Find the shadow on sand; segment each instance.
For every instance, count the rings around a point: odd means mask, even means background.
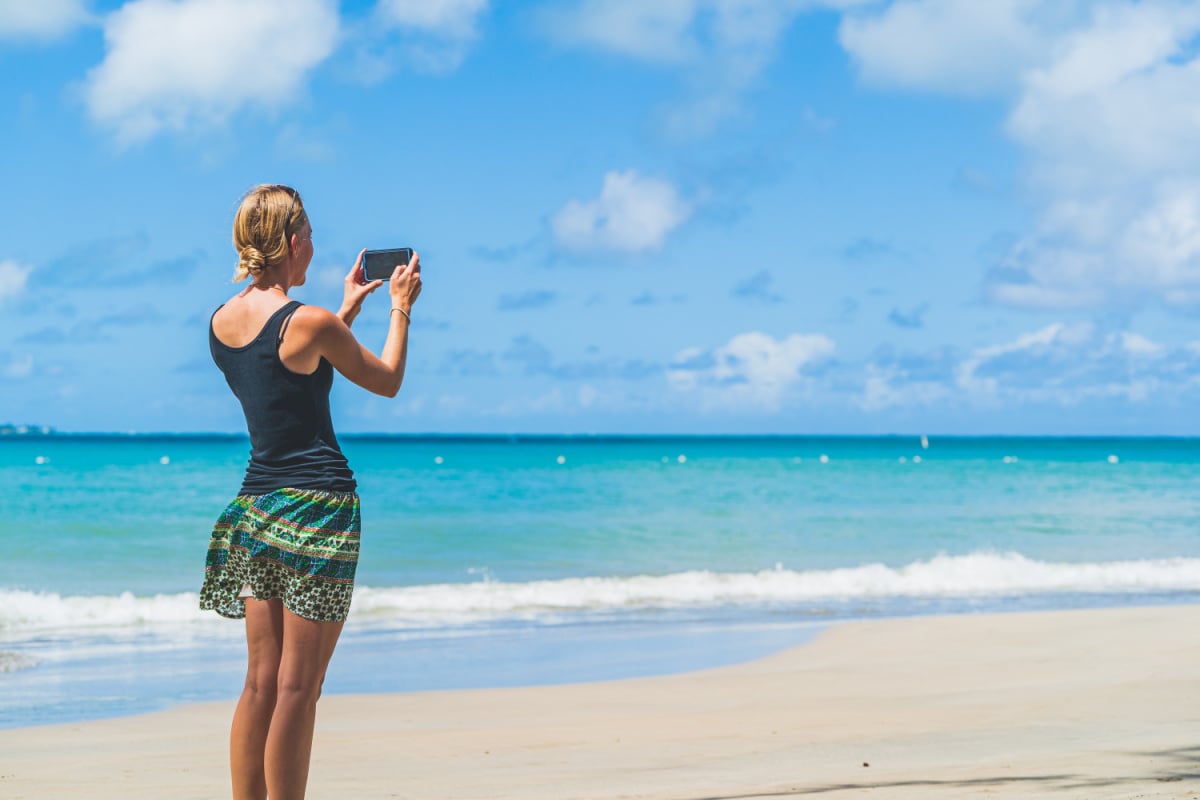
[[[1044,792],[1073,790],[1135,784],[1171,783],[1187,781],[1200,781],[1200,746],[1164,750],[1135,752],[1127,754],[1139,758],[1166,760],[1166,764],[1157,763],[1143,774],[1114,777],[1091,777],[1081,774],[1057,774],[991,777],[957,780],[916,779],[890,782],[876,782],[868,781],[812,786],[801,786],[758,793],[712,795],[693,798],[689,800],[753,800],[775,798],[799,797],[837,792],[848,792],[892,788],[972,788],[1023,785],[1038,785]]]

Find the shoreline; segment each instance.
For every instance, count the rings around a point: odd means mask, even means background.
[[[319,707],[310,790],[311,797],[569,798],[673,800],[769,796],[858,797],[960,797],[978,792],[1000,797],[1115,798],[1200,798],[1200,752],[1194,736],[1200,717],[1200,605],[1178,605],[900,618],[834,624],[803,645],[744,664],[664,676],[536,687],[326,696]],[[226,733],[233,702],[208,702],[130,717],[0,730],[0,796],[15,798],[67,796],[207,798],[226,795]]]

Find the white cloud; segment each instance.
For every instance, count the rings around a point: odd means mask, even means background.
[[[1127,2],[1097,9],[1091,23],[1065,35],[1056,44],[1053,60],[1024,76],[1022,90],[1009,121],[1009,130],[1016,139],[1044,157],[1074,161],[1085,157],[1089,165],[1102,158],[1109,170],[1140,172],[1171,169],[1181,162],[1194,166],[1200,163],[1194,144],[1200,121],[1191,110],[1200,99],[1197,77],[1200,65],[1193,57],[1180,63],[1175,60],[1200,30],[1200,6],[1145,2],[1134,5]]]
[[[857,63],[863,79],[871,84],[973,94],[1015,86],[1023,70],[1048,58],[1054,29],[1070,17],[1074,2],[1055,0],[1057,11],[1050,9],[1046,0],[987,0],[981,3],[958,0],[900,0],[881,9],[847,16],[840,25],[839,36],[842,45]]]
[[[1072,352],[1092,337],[1093,326],[1088,323],[1054,323],[1032,333],[1022,335],[1012,342],[977,349],[959,365],[957,372],[957,385],[964,390],[992,395],[996,394],[1002,383],[998,377],[980,376],[982,368],[993,365],[1006,357],[1019,356],[1026,364],[1031,359],[1061,362],[1071,360]]]
[[[27,284],[28,278],[31,272],[31,267],[23,266],[12,260],[0,261],[0,303],[21,293]]]
[[[465,58],[471,45],[478,36],[478,21],[488,8],[488,0],[380,0],[376,10],[376,19],[385,28],[396,28],[420,36],[405,42],[401,50],[404,59],[421,71],[436,73],[448,72],[457,68]]]
[[[1119,334],[1120,347],[1123,352],[1131,357],[1140,358],[1158,359],[1164,356],[1167,349],[1162,345],[1153,341],[1142,335],[1127,331]]]
[[[1200,62],[1193,42],[1200,33],[1200,4],[1176,0],[1110,1],[1006,0],[984,3],[957,3],[950,0],[901,0],[882,10],[855,15],[842,22],[842,42],[860,64],[864,79],[877,83],[944,92],[998,92],[1013,103],[1005,130],[1029,154],[1028,184],[1040,207],[1037,221],[987,276],[990,297],[1007,304],[1053,308],[1136,304],[1151,300],[1171,305],[1200,304],[1200,149],[1195,146],[1200,134]]]
[[[953,388],[945,383],[937,380],[915,378],[903,370],[892,366],[884,367],[870,362],[866,367],[862,391],[857,400],[857,405],[866,411],[873,412],[895,407],[932,406],[951,398],[953,394]]]
[[[1200,390],[1200,343],[1192,342],[1173,349],[1131,330],[1105,331],[1088,322],[1058,322],[1018,336],[1007,342],[975,348],[967,354],[896,357],[866,364],[865,377],[856,403],[867,412],[879,412],[890,408],[919,407],[947,410],[954,408],[993,409],[1035,405],[1070,408],[1092,401],[1116,400],[1122,403],[1141,403],[1156,397],[1174,403]]]
[[[680,391],[701,391],[709,405],[774,409],[779,406],[786,391],[803,380],[803,367],[830,357],[836,347],[832,339],[820,334],[794,334],[780,340],[762,332],[747,332],[734,336],[727,344],[710,351],[699,348],[689,348],[678,353],[666,373],[670,384]]]
[[[114,128],[123,142],[144,140],[163,130],[183,131],[192,126],[220,124],[242,107],[273,110],[293,102],[302,90],[305,74],[331,54],[337,39],[339,22],[336,4],[331,0],[132,0],[105,19],[106,58],[87,75],[84,98],[95,121]]]
[[[0,5],[0,40],[50,40],[65,36],[90,19],[83,0],[4,0]]]
[[[610,250],[633,252],[660,248],[669,233],[687,219],[691,212],[689,205],[681,199],[672,184],[659,179],[642,177],[635,170],[606,173],[599,198],[588,201],[571,200],[551,219],[551,226],[558,243],[573,250]]]
[[[475,27],[478,16],[487,9],[488,0],[380,0],[378,8],[383,19],[398,26],[409,27],[452,38],[470,38],[476,35]]]
[[[589,48],[682,70],[690,86],[690,99],[666,109],[662,121],[668,131],[676,136],[703,133],[738,110],[742,95],[774,57],[779,41],[798,13],[815,7],[847,7],[874,0],[660,0],[648,3],[641,0],[581,0],[571,5],[556,4],[542,9],[542,28],[549,37],[564,46]]]
[[[558,4],[543,11],[543,22],[546,31],[561,44],[592,47],[647,61],[684,62],[695,56],[698,46],[693,39],[691,29],[697,6],[696,0],[664,0],[652,3],[605,0],[585,0],[572,8]]]

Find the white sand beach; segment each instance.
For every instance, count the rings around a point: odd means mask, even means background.
[[[567,686],[327,697],[320,703],[309,798],[455,798],[723,800],[762,798],[1177,798],[1200,797],[1200,605],[882,620],[833,626],[811,643],[752,663],[680,675]],[[121,719],[0,731],[0,797],[14,799],[227,798],[226,734],[233,703],[205,703]]]

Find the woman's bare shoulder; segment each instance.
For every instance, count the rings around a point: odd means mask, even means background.
[[[221,342],[231,347],[240,347],[253,340],[261,331],[272,315],[287,303],[287,301],[272,303],[251,300],[241,294],[234,296],[216,310],[211,319],[211,328]]]
[[[334,314],[326,309],[319,306],[305,304],[299,307],[292,316],[292,324],[302,326],[316,332],[323,330],[332,325],[340,323],[340,319]]]

